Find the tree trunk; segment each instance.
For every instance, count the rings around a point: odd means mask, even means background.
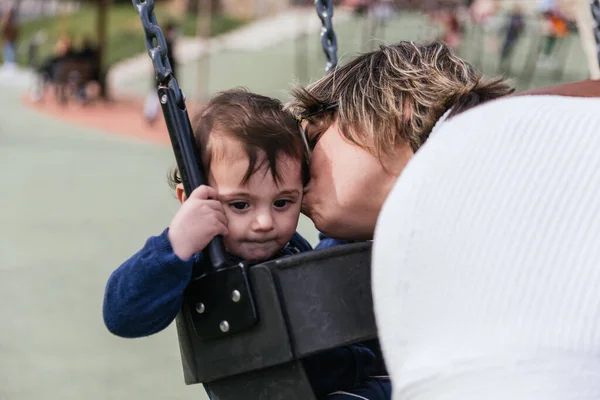
[[[182,16],[183,17],[188,11],[190,7],[190,0],[172,0],[171,3],[171,8],[174,15]]]
[[[212,29],[212,17],[213,13],[212,4],[212,0],[197,0],[197,17],[196,36],[204,40],[207,46],[209,46]],[[205,62],[199,62],[198,81],[198,88],[197,88],[200,99],[205,100],[208,96],[209,92],[210,60],[210,52],[208,47],[205,56],[204,54]]]
[[[108,94],[104,77],[107,76],[105,72],[107,68],[105,65],[107,23],[109,0],[98,0],[97,7],[98,7],[97,12],[97,59],[98,67],[100,70],[101,80],[100,85],[101,97],[106,99]]]

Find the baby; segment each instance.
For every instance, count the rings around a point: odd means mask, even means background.
[[[182,305],[184,290],[192,277],[205,263],[202,251],[215,236],[222,234],[226,250],[233,259],[262,261],[311,250],[310,244],[296,232],[306,174],[306,161],[302,138],[294,117],[283,109],[280,101],[239,89],[219,93],[212,97],[194,125],[194,134],[206,172],[209,186],[200,186],[186,199],[177,169],[171,176],[171,184],[181,205],[168,227],[159,235],[148,238],[144,247],[111,274],[106,287],[103,311],[105,324],[112,333],[122,337],[144,337],[163,330],[175,319]],[[362,394],[372,375],[376,356],[361,343],[317,354],[304,360],[304,368],[317,398],[356,398],[353,389]],[[335,245],[330,238],[321,247]]]

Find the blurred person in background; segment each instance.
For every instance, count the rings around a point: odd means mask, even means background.
[[[378,0],[373,3],[372,10],[373,16],[376,21],[383,26],[391,19],[395,16],[395,12],[393,0]]]
[[[516,42],[517,43],[523,32],[525,27],[525,23],[522,6],[520,4],[516,4],[509,15],[508,23],[505,29],[506,33],[500,56],[500,66],[501,70],[509,74],[510,74],[510,62]]]
[[[453,8],[448,8],[450,9],[436,10],[429,13],[429,19],[431,23],[442,25],[442,33],[434,40],[439,40],[444,42],[450,46],[454,50],[458,49],[462,40],[462,29],[461,24],[458,18],[458,14],[457,10]]]
[[[395,11],[394,7],[393,0],[376,0],[371,7],[370,14],[374,22],[371,25],[371,32],[370,36],[372,40],[373,39],[384,40],[385,30],[386,26],[389,21],[393,19],[395,15]]]
[[[97,46],[89,35],[84,35],[81,40],[81,44],[78,49],[73,52],[74,59],[91,66],[89,80],[97,82],[101,86],[104,84],[102,70],[100,63],[100,54]],[[87,101],[88,95],[87,97],[86,89],[87,81],[80,81],[77,89],[77,93],[80,100]]]
[[[1,23],[2,32],[4,65],[11,66],[16,64],[16,44],[19,34],[19,29],[17,21],[17,10],[15,5],[13,3],[7,10],[2,17],[2,25]]]
[[[541,57],[538,64],[543,67],[552,67],[557,62],[553,54],[557,43],[568,35],[569,31],[567,22],[556,7],[554,6],[543,12],[543,16],[545,20],[545,35],[541,51]]]
[[[445,20],[446,24],[446,33],[444,39],[453,49],[458,49],[462,41],[462,26],[460,21],[458,17],[458,10],[454,9],[451,9],[447,11]]]
[[[354,15],[360,17],[365,16],[368,12],[374,0],[345,0],[344,5],[351,8],[353,11]]]
[[[600,66],[598,62],[597,46],[594,34],[595,24],[592,14],[589,0],[559,0],[557,6],[561,13],[570,20],[575,21],[582,47],[586,56],[590,79],[600,79]]]
[[[50,57],[42,64],[39,71],[49,79],[54,78],[54,71],[55,67],[60,61],[69,56],[73,54],[73,48],[71,39],[68,35],[62,34],[57,40],[55,44],[54,50],[54,54]]]
[[[57,82],[56,81],[59,68],[61,62],[74,54],[74,51],[71,39],[67,34],[60,35],[55,44],[53,55],[43,61],[37,70],[39,80],[33,89],[32,96],[35,102],[41,100],[44,95],[46,86],[51,83]],[[38,51],[34,44],[33,53],[34,54]]]
[[[47,38],[47,34],[42,30],[38,30],[33,37],[27,44],[27,65],[31,68],[36,68],[39,66],[38,53],[39,47],[46,42]]]
[[[494,16],[495,16],[498,10],[498,3],[494,0],[472,0],[466,3],[471,20],[476,24],[484,25]]]

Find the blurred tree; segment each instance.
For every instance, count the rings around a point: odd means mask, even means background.
[[[188,12],[191,12],[196,13],[200,7],[201,10],[203,6],[200,6],[197,0],[188,0],[186,1],[187,5],[187,8]],[[221,0],[210,0],[210,5],[208,6],[212,12],[213,13],[220,13],[222,10]],[[175,1],[183,1],[181,0],[172,0]]]
[[[97,47],[98,54],[98,58],[100,65],[103,65],[106,48],[106,40],[108,8],[111,3],[123,3],[127,2],[131,3],[131,0],[83,0],[84,3],[89,3],[97,5],[96,33]]]
[[[394,2],[399,9],[408,9],[426,11],[435,11],[443,9],[451,9],[466,5],[466,0],[395,0]]]
[[[190,0],[172,0],[171,3],[171,9],[174,15],[182,15],[188,11],[189,5]]]
[[[107,98],[108,95],[107,90],[107,86],[104,81],[104,78],[106,74],[106,70],[108,66],[104,65],[105,59],[107,40],[108,8],[112,2],[125,2],[121,0],[83,0],[83,2],[88,3],[95,4],[97,7],[96,32],[97,48],[97,59],[96,57],[97,66],[101,72],[102,80],[100,84],[101,92],[100,94],[102,98]],[[131,3],[131,0],[126,0],[130,3]]]

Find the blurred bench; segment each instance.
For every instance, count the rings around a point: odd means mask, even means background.
[[[99,66],[96,57],[92,54],[75,54],[77,53],[55,58],[47,62],[38,69],[37,78],[33,89],[34,91],[33,96],[36,101],[42,100],[49,86],[53,88],[57,99],[61,104],[67,104],[71,98],[85,104],[89,100],[86,89],[90,83],[96,83],[99,87],[99,95],[104,98],[106,93],[105,82],[105,74]]]

